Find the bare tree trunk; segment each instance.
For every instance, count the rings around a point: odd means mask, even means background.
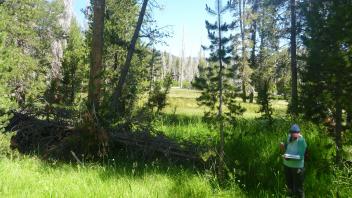
[[[245,42],[245,32],[244,27],[245,29],[244,18],[244,11],[246,3],[246,0],[239,0],[239,5],[240,23],[241,42],[242,48],[242,64],[241,68],[242,78],[242,92],[243,90],[242,96],[243,102],[246,102],[247,95],[246,93],[246,89],[245,74],[244,75],[245,70],[246,58],[246,54],[245,49],[246,51]]]
[[[91,58],[90,77],[89,81],[88,102],[88,108],[90,113],[93,114],[99,109],[99,103],[101,88],[101,82],[102,64],[103,48],[104,42],[103,38],[104,26],[105,4],[105,0],[94,0],[93,8],[94,12],[93,23],[93,30],[92,45]]]
[[[113,101],[113,106],[115,110],[119,113],[121,107],[120,106],[120,99],[122,92],[123,88],[125,84],[130,67],[134,52],[135,52],[135,48],[143,22],[147,7],[148,3],[148,0],[144,0],[143,3],[139,16],[137,24],[128,50],[127,57],[125,63],[121,69],[120,76],[118,83],[113,95],[114,96]]]
[[[251,66],[252,68],[256,68],[256,59],[255,54],[256,50],[257,38],[256,40],[257,34],[257,19],[254,19],[253,22],[251,30],[251,38],[253,46],[252,45],[251,58],[250,56]],[[253,14],[257,14],[259,5],[258,6],[259,2],[260,1],[256,0],[254,2],[252,12],[253,10]]]
[[[297,46],[296,41],[296,0],[290,0],[291,14],[291,38],[290,36],[291,44],[291,93],[291,112],[293,115],[297,115],[298,111],[298,100],[297,81],[297,57],[296,50]]]

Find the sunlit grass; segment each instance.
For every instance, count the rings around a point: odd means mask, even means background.
[[[9,149],[9,145],[10,135],[0,134],[0,174],[2,179],[0,179],[0,197],[32,197],[34,198],[47,197],[121,197],[125,198],[166,197],[245,197],[243,191],[236,186],[226,189],[222,188],[214,182],[214,178],[211,173],[204,171],[198,171],[180,166],[168,165],[157,160],[153,162],[146,163],[138,161],[128,161],[120,159],[112,159],[106,160],[102,163],[85,163],[81,165],[51,161],[44,161],[34,156],[23,156]]]
[[[193,116],[202,116],[207,109],[206,107],[198,105],[196,99],[200,96],[201,92],[196,90],[183,89],[177,88],[172,88],[169,94],[167,99],[168,105],[164,110],[165,113],[172,114],[184,115]],[[259,109],[260,109],[259,105],[254,103],[245,103],[239,98],[235,99],[238,101],[240,105],[246,109],[245,113],[243,115],[244,118],[255,118],[260,117]],[[277,117],[281,117],[285,115],[287,108],[288,103],[283,100],[272,100],[272,106],[274,110],[273,114]]]
[[[309,145],[311,156],[306,162],[307,166],[306,180],[305,184],[307,197],[318,197],[323,193],[328,197],[334,197],[338,191],[340,197],[348,197],[352,192],[350,168],[341,169],[332,169],[330,164],[333,159],[333,140],[322,134],[322,127],[300,120],[293,121],[286,117],[287,102],[276,99],[273,103],[274,113],[274,121],[271,125],[264,120],[256,119],[261,115],[257,112],[259,108],[258,104],[241,103],[248,111],[233,124],[226,126],[225,135],[225,156],[230,185],[220,186],[214,174],[207,170],[190,168],[163,163],[157,160],[153,162],[129,161],[116,159],[94,164],[88,162],[83,165],[67,164],[43,161],[34,156],[23,156],[9,150],[10,136],[0,133],[0,197],[159,197],[284,197],[285,191],[282,169],[282,163],[278,149],[278,143],[286,138],[288,129],[293,122],[298,122]],[[169,104],[162,115],[154,122],[155,127],[170,137],[180,140],[185,140],[200,144],[217,145],[219,134],[216,123],[205,123],[202,119],[204,108],[198,106],[196,102],[199,92],[193,90],[177,89],[172,89],[168,99]],[[351,151],[351,147],[345,147],[346,152]]]
[[[211,197],[221,195],[225,197],[241,196],[244,194],[238,189],[223,190],[212,187],[209,178],[206,174],[202,174],[176,167],[172,168],[162,168],[157,165],[139,164],[136,162],[127,167],[125,163],[115,162],[110,162],[110,165],[87,164],[83,166],[79,165],[65,164],[56,165],[41,161],[35,157],[24,157],[20,159],[16,159],[0,158],[0,173],[2,178],[0,181],[0,196],[3,197],[102,197]]]

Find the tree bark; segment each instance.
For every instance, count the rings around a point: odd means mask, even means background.
[[[253,22],[251,30],[251,38],[253,46],[252,47],[251,55],[250,59],[251,65],[252,68],[256,68],[256,59],[255,55],[256,49],[257,39],[256,41],[257,33],[257,19],[254,19]],[[252,12],[253,10],[253,14],[257,14],[259,5],[258,6],[259,2],[260,1],[256,0],[254,2]]]
[[[246,84],[244,74],[245,70],[246,58],[246,54],[245,49],[246,51],[245,42],[245,32],[244,16],[244,12],[246,1],[244,0],[239,0],[239,6],[240,24],[241,41],[242,51],[242,64],[241,68],[242,78],[242,96],[243,102],[246,102],[246,97],[247,99],[246,92]]]
[[[88,104],[87,104],[89,112],[93,115],[99,108],[99,103],[101,88],[101,80],[102,66],[103,46],[104,42],[103,38],[104,26],[105,4],[105,0],[94,0],[93,5],[94,14],[93,19],[93,33],[92,42],[91,59],[90,74],[89,83],[88,100]]]
[[[296,0],[290,0],[291,14],[291,35],[290,39],[291,45],[291,91],[291,113],[295,116],[297,115],[298,111],[298,100],[297,81],[297,57],[296,50],[297,46],[296,41]]]
[[[118,114],[120,110],[120,99],[129,71],[131,64],[132,59],[135,51],[135,48],[139,35],[143,22],[147,7],[148,3],[148,0],[144,0],[143,3],[139,16],[135,30],[130,45],[128,49],[127,57],[125,63],[121,69],[119,80],[116,88],[113,95],[114,96],[113,101],[113,106],[115,110],[116,110]]]

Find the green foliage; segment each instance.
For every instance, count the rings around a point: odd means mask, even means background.
[[[288,131],[293,121],[284,117],[286,110],[283,106],[287,107],[287,103],[280,101],[273,100],[274,118],[272,124],[260,119],[256,119],[251,115],[259,109],[247,105],[251,104],[245,104],[248,110],[242,118],[238,118],[235,127],[230,127],[226,128],[225,140],[226,161],[227,169],[230,175],[235,175],[234,180],[236,185],[241,187],[250,197],[280,197],[285,195],[285,186],[282,161],[279,149],[279,143],[283,141],[287,138]],[[334,142],[327,132],[325,128],[303,120],[297,121],[300,126],[309,148],[309,156],[306,160],[306,174],[305,187],[307,196],[315,196],[317,192],[333,197],[338,193],[343,197],[347,197],[350,192],[349,186],[351,168],[339,169],[332,163],[335,155]],[[178,109],[185,105],[192,112],[185,112],[182,110],[177,110],[176,114],[173,114],[172,109],[156,123],[157,129],[165,132],[166,135],[179,139],[187,140],[212,147],[216,146],[219,141],[219,134],[213,132],[217,129],[209,127],[209,124],[202,119],[200,112],[196,112],[197,107],[190,106],[190,97],[196,98],[198,93],[194,91],[184,90],[172,90],[169,99],[171,107],[179,104]],[[276,116],[278,112],[282,113],[278,116]],[[261,115],[255,114],[257,118]]]
[[[259,86],[258,91],[258,96],[257,101],[259,105],[260,103],[260,110],[259,110],[262,114],[262,116],[263,118],[271,121],[272,119],[273,110],[271,104],[270,100],[271,100],[270,88],[271,84],[271,79],[269,78],[270,79],[263,80]]]
[[[10,117],[10,111],[15,111],[19,108],[39,108],[43,106],[43,95],[47,88],[47,82],[48,70],[50,65],[51,55],[51,43],[56,36],[60,36],[61,33],[56,24],[58,14],[60,14],[61,7],[59,2],[55,1],[51,3],[43,0],[37,0],[33,1],[27,0],[22,1],[14,0],[9,0],[0,5],[0,75],[0,102],[0,130],[5,126],[7,121]]]
[[[306,8],[304,13],[306,18],[306,34],[304,38],[304,44],[306,45],[308,52],[306,59],[306,65],[302,73],[302,101],[301,105],[306,117],[318,121],[320,121],[329,115],[329,110],[334,112],[337,104],[341,104],[344,109],[349,109],[350,105],[351,92],[352,88],[351,67],[352,62],[351,58],[352,50],[351,44],[352,40],[349,36],[352,32],[352,27],[350,23],[352,16],[350,10],[352,7],[352,2],[339,3],[335,1],[323,1],[321,2],[315,2],[311,4],[305,4]]]
[[[155,82],[152,90],[150,90],[149,99],[148,97],[147,107],[152,109],[153,110],[155,106],[156,108],[156,112],[159,113],[167,104],[166,100],[170,90],[172,82],[172,76],[170,75],[168,75],[163,81]]]
[[[62,64],[62,70],[63,76],[61,84],[61,92],[63,96],[62,102],[67,105],[71,105],[74,103],[78,93],[83,93],[83,88],[87,87],[88,72],[87,55],[87,49],[85,45],[83,36],[77,23],[76,20],[72,20],[68,34],[67,43],[64,53]]]
[[[276,81],[275,86],[276,86],[277,94],[281,95],[288,101],[290,101],[291,93],[291,87],[290,89],[291,84],[290,68],[290,61],[289,56],[287,51],[284,50],[278,53],[277,63],[275,71],[275,77]]]
[[[248,193],[249,197],[265,197],[270,196],[280,197],[285,195],[285,186],[282,159],[279,149],[279,143],[287,138],[288,131],[292,122],[291,120],[283,119],[274,119],[271,125],[261,119],[238,119],[236,127],[226,130],[226,142],[225,146],[226,156],[226,163],[229,174],[235,177],[234,181],[237,186],[241,186],[244,191]],[[342,170],[335,167],[333,163],[335,152],[333,139],[325,132],[325,128],[305,121],[299,121],[303,134],[308,144],[310,156],[305,160],[306,168],[306,172],[305,187],[307,196],[315,196],[317,192],[333,197],[338,193],[343,197],[350,193],[349,184],[351,177],[350,172],[352,168],[346,168]],[[219,140],[219,134],[213,133],[214,129],[209,129],[208,124],[198,116],[167,115],[158,122],[160,129],[168,135],[176,138],[213,146],[215,146]]]
[[[205,49],[210,50],[210,57],[206,60],[210,63],[206,67],[203,62],[199,65],[200,73],[195,79],[192,85],[197,89],[202,90],[201,95],[197,100],[200,105],[208,107],[209,111],[205,111],[204,118],[209,121],[221,121],[225,119],[231,121],[235,119],[236,115],[243,113],[244,110],[236,103],[235,99],[237,95],[235,86],[233,84],[232,78],[234,73],[233,69],[230,65],[232,57],[231,54],[234,48],[230,45],[230,41],[234,38],[231,36],[225,36],[228,31],[234,29],[234,23],[230,24],[223,23],[220,19],[223,14],[229,9],[229,5],[222,7],[221,1],[217,1],[215,10],[213,10],[207,6],[207,10],[210,15],[213,15],[218,17],[217,21],[213,24],[206,21],[206,27],[208,31],[208,36],[211,43],[208,47],[202,47]],[[223,115],[222,112],[223,105],[226,106],[229,111]]]
[[[231,132],[226,149],[228,158],[228,166],[235,169],[239,178],[246,186],[249,191],[257,191],[258,188],[280,194],[284,193],[284,178],[282,166],[282,159],[279,150],[279,142],[283,141],[287,136],[291,121],[278,119],[274,121],[272,125],[268,125],[264,122],[260,120],[242,120],[238,123],[238,127]],[[309,146],[311,158],[306,160],[306,194],[314,193],[316,188],[321,187],[316,183],[310,183],[308,178],[319,178],[320,175],[315,175],[314,170],[321,170],[322,177],[329,175],[330,180],[332,177],[331,161],[333,158],[333,142],[331,139],[321,135],[321,128],[309,123],[301,122],[300,125],[304,136]],[[324,181],[326,186],[330,181]]]
[[[10,137],[0,134],[0,174],[8,179],[1,184],[0,192],[5,195],[20,196],[25,192],[27,197],[46,197],[51,194],[63,194],[67,196],[96,196],[112,195],[130,197],[150,195],[150,196],[225,197],[281,197],[285,195],[285,187],[281,155],[279,151],[279,143],[286,139],[292,120],[286,119],[274,119],[273,124],[269,125],[265,121],[246,117],[238,119],[235,127],[227,127],[225,146],[226,153],[225,157],[228,174],[226,185],[220,185],[215,175],[209,170],[194,170],[169,164],[165,165],[158,161],[147,163],[143,161],[131,161],[122,157],[118,159],[105,159],[102,164],[92,164],[84,162],[84,165],[63,164],[56,162],[44,162],[32,156],[27,156],[16,158],[9,158],[16,155],[10,153],[9,145]],[[310,154],[306,162],[306,173],[305,188],[307,197],[312,197],[323,194],[329,197],[339,196],[348,197],[351,192],[351,167],[337,168],[331,163],[335,153],[333,140],[328,136],[323,127],[304,121],[297,121],[308,144]],[[167,136],[204,145],[215,146],[219,140],[219,134],[202,119],[200,114],[191,116],[170,113],[161,115],[155,123],[155,127]],[[180,105],[189,107],[187,98],[194,100],[200,93],[189,90],[173,89],[170,94],[169,101],[173,106],[176,98],[182,98]],[[278,101],[273,101],[274,112],[288,105]],[[252,108],[248,108],[253,114],[257,111]],[[38,189],[26,192],[28,188]],[[44,183],[47,188],[39,187]]]

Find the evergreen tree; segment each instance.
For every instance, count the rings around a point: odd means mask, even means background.
[[[222,17],[226,11],[227,12],[230,7],[229,3],[225,6],[223,6],[221,0],[216,0],[215,3],[216,4],[215,9],[211,9],[207,4],[206,10],[210,15],[215,16],[217,19],[215,23],[206,22],[206,27],[208,31],[208,36],[211,43],[208,47],[203,47],[206,49],[211,51],[210,56],[207,60],[209,61],[209,65],[206,69],[206,75],[204,76],[199,75],[195,80],[193,86],[202,90],[201,96],[197,100],[199,104],[209,107],[210,110],[204,114],[205,119],[218,123],[220,139],[218,154],[219,160],[218,168],[220,177],[223,177],[224,159],[224,146],[225,142],[224,133],[226,120],[233,120],[237,114],[242,113],[242,109],[236,104],[235,99],[236,94],[233,86],[230,82],[233,72],[229,67],[231,63],[232,58],[231,54],[233,49],[231,45],[232,36],[226,37],[226,33],[230,30],[234,28],[234,23],[227,24],[222,21]],[[224,105],[228,108],[230,112],[224,112]]]
[[[75,101],[76,95],[79,91],[84,92],[80,89],[84,87],[83,86],[87,87],[88,68],[87,63],[87,51],[85,47],[84,39],[76,20],[72,20],[68,34],[67,42],[67,46],[64,52],[64,56],[62,62],[63,78],[61,84],[62,84],[61,91],[63,95],[63,103],[67,105],[73,105]]]
[[[112,105],[118,115],[124,115],[126,106],[123,103],[122,95],[124,86],[125,86],[126,82],[131,66],[132,59],[135,52],[137,43],[142,25],[145,17],[148,4],[149,0],[143,0],[143,3],[141,8],[136,26],[134,30],[134,33],[129,46],[128,51],[125,62],[121,68],[119,79],[116,88],[114,89],[113,98],[113,103]]]
[[[304,43],[307,48],[308,53],[306,59],[307,64],[303,71],[302,78],[302,100],[301,107],[306,117],[319,122],[323,120],[327,117],[333,117],[335,125],[336,158],[336,162],[341,162],[342,154],[342,136],[343,110],[350,110],[350,100],[352,97],[352,66],[352,40],[350,36],[352,33],[352,15],[351,11],[352,7],[352,2],[348,1],[332,1],[322,0],[306,3],[304,12],[305,16],[305,21],[306,33],[304,37]]]
[[[263,114],[262,117],[271,120],[272,110],[270,105],[270,101],[273,88],[273,82],[276,77],[275,74],[275,67],[277,67],[280,56],[279,57],[280,52],[278,51],[279,47],[279,41],[277,33],[278,31],[277,22],[275,17],[277,12],[275,7],[271,5],[267,5],[261,4],[261,9],[257,12],[260,14],[260,18],[258,20],[258,30],[260,39],[260,43],[258,57],[258,62],[257,67],[254,72],[252,76],[252,80],[255,87],[258,93],[257,103],[261,105],[260,112]]]
[[[273,111],[270,100],[271,100],[270,88],[272,83],[270,77],[268,79],[268,77],[261,80],[261,84],[258,87],[258,103],[260,106],[260,110],[258,111],[262,114],[262,118],[263,118],[270,121],[271,123],[272,119],[272,115]]]
[[[54,39],[62,36],[62,32],[57,24],[58,15],[63,11],[60,2],[56,1],[49,2],[44,0],[6,0],[0,6],[0,96],[0,131],[4,127],[11,116],[11,112],[23,109],[31,110],[38,109],[43,110],[45,105],[43,98],[45,92],[48,88],[48,71],[50,70],[51,54],[51,44]]]

